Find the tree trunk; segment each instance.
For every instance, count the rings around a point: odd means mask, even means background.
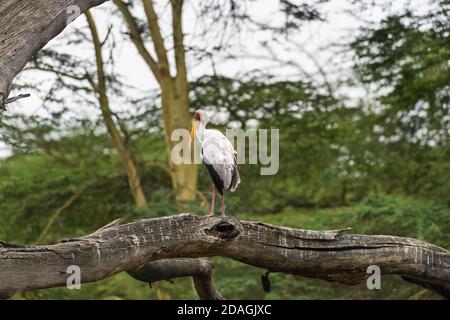
[[[171,153],[176,142],[170,141],[173,130],[181,128],[189,130],[191,125],[191,116],[189,112],[189,107],[187,71],[183,41],[182,18],[182,0],[171,1],[172,11],[172,33],[174,44],[175,65],[176,75],[172,76],[170,72],[170,67],[167,52],[158,22],[158,18],[151,0],[143,0],[144,9],[147,19],[148,27],[156,54],[156,60],[146,47],[140,27],[126,4],[121,0],[112,0],[122,14],[129,28],[132,42],[158,82],[161,92],[165,141],[168,155],[172,184],[178,201],[191,201],[196,199],[197,177],[197,166],[192,164],[174,164],[171,159]]]
[[[89,12],[85,13],[92,36],[95,50],[97,73],[97,84],[94,89],[97,91],[99,102],[103,118],[105,124],[109,135],[118,153],[126,172],[131,192],[137,206],[140,207],[146,204],[146,199],[141,184],[140,176],[139,176],[138,171],[130,152],[125,144],[123,139],[113,120],[108,97],[104,69],[104,65],[102,51],[102,47],[95,22],[92,16]]]
[[[188,214],[182,214],[175,216],[141,220],[121,225],[112,224],[84,237],[65,240],[58,244],[45,246],[18,246],[0,242],[0,296],[7,296],[17,292],[65,285],[68,278],[67,268],[72,265],[76,265],[81,269],[81,282],[91,282],[111,276],[122,271],[134,270],[148,262],[162,259],[213,256],[223,256],[274,272],[281,272],[349,284],[357,284],[363,282],[371,275],[367,273],[368,266],[375,265],[381,269],[381,275],[396,274],[403,276],[405,280],[411,281],[432,289],[448,297],[450,293],[450,251],[416,239],[379,235],[367,235],[343,234],[342,230],[322,231],[314,231],[275,226],[258,222],[240,221],[233,217],[201,217]]]
[[[172,14],[172,32],[174,47],[175,64],[177,73],[174,79],[175,95],[175,104],[178,116],[181,118],[180,128],[190,129],[191,123],[191,116],[189,112],[189,85],[187,77],[187,68],[184,44],[184,35],[182,25],[182,20],[183,0],[171,0]],[[195,200],[196,196],[198,167],[194,164],[186,164],[176,166],[175,173],[177,184],[177,199],[180,201],[190,201]]]
[[[163,109],[164,131],[169,161],[169,166],[172,178],[173,187],[176,192],[177,201],[192,201],[196,199],[197,177],[197,167],[193,164],[174,164],[171,158],[173,148],[177,141],[171,141],[172,132],[177,129],[184,129],[189,132],[191,124],[191,117],[189,113],[189,109],[188,100],[181,97],[176,81],[172,78],[163,80],[161,85],[162,89],[162,103]]]

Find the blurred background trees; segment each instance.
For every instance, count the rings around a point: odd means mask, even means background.
[[[413,1],[394,5],[387,1],[346,1],[346,9],[330,7],[332,1],[278,1],[272,19],[263,19],[254,9],[265,5],[263,1],[184,1],[115,1],[93,11],[70,32],[64,33],[40,52],[28,65],[14,86],[16,90],[25,88],[40,98],[35,112],[18,107],[0,114],[0,136],[9,153],[0,160],[0,240],[22,243],[50,243],[64,237],[85,234],[119,217],[131,219],[169,215],[188,210],[197,213],[207,213],[209,182],[206,170],[190,166],[177,173],[167,158],[172,146],[168,139],[173,128],[190,126],[190,114],[199,107],[214,113],[211,126],[218,128],[280,128],[280,170],[276,176],[259,176],[259,165],[243,165],[240,170],[243,182],[228,200],[228,211],[237,217],[302,228],[331,229],[352,226],[357,233],[379,233],[415,237],[448,248],[450,243],[449,59],[450,55],[448,3],[438,0],[417,7]],[[265,271],[225,259],[215,257],[217,286],[226,298],[272,298],[295,299],[322,298],[437,298],[427,291],[392,277],[383,278],[382,290],[369,291],[365,286],[347,287],[285,275],[272,275],[273,291],[268,295],[260,288],[259,275]],[[26,293],[25,298],[155,298],[156,293],[124,273],[97,283],[84,285],[82,290],[52,289]],[[355,18],[359,25],[342,39],[334,39],[310,53],[305,39],[297,36],[310,28],[328,23],[333,10],[340,10],[340,16]],[[119,60],[143,59],[155,81],[134,86],[117,67]],[[190,282],[186,279],[160,289],[173,298],[195,298]],[[251,67],[231,75],[226,72],[227,66],[250,60]],[[332,53],[328,61],[318,57],[320,51]],[[133,48],[132,55],[121,54],[127,44]],[[248,39],[261,39],[256,47],[244,42]],[[187,186],[187,192],[180,192],[180,185]]]

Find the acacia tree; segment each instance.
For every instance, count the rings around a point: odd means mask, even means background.
[[[180,128],[188,130],[191,124],[188,75],[186,52],[186,46],[183,27],[184,0],[170,0],[171,16],[171,26],[169,32],[172,39],[171,43],[173,47],[173,59],[170,58],[170,49],[164,37],[154,0],[141,0],[146,20],[144,26],[141,20],[135,17],[132,11],[133,3],[120,0],[113,0],[125,20],[132,42],[157,81],[161,91],[161,103],[162,107],[165,138],[173,187],[176,191],[178,201],[195,200],[197,183],[197,166],[189,164],[174,165],[171,160],[171,153],[176,142],[171,140],[171,135],[174,130]],[[232,1],[217,1],[201,3],[200,15],[212,17],[211,23],[219,25],[222,29],[219,36],[221,40],[215,49],[203,50],[202,55],[212,55],[219,50],[225,50],[226,40],[224,36],[229,30],[238,33],[243,24],[250,24],[262,30],[271,30],[276,33],[282,33],[286,34],[299,27],[302,21],[320,19],[320,14],[314,7],[306,4],[298,5],[286,0],[280,2],[280,10],[287,18],[281,26],[274,26],[255,22],[245,10],[245,0],[240,3]],[[151,39],[156,58],[147,47],[145,27]],[[213,34],[209,34],[210,39]]]
[[[130,10],[129,5],[120,0],[112,0],[122,14],[130,32],[131,39],[160,86],[161,92],[161,103],[163,111],[163,118],[165,138],[173,186],[177,194],[177,200],[181,201],[194,200],[196,196],[197,176],[197,167],[192,164],[185,164],[175,165],[171,160],[171,153],[175,144],[171,139],[171,135],[174,130],[180,128],[189,130],[191,119],[189,111],[188,82],[183,29],[182,24],[183,0],[176,0],[170,1],[172,13],[172,34],[174,49],[174,62],[173,69],[169,62],[169,54],[164,41],[153,2],[149,0],[143,0],[143,5],[151,38],[156,52],[155,58],[147,48],[137,21]],[[175,70],[173,75],[170,69]]]
[[[37,70],[54,74],[59,77],[67,78],[74,81],[87,82],[91,91],[96,98],[102,115],[102,119],[111,140],[120,158],[128,179],[129,186],[136,205],[140,207],[146,203],[146,199],[141,184],[141,180],[131,151],[124,140],[123,134],[117,126],[113,118],[113,111],[111,110],[108,93],[108,85],[107,76],[105,72],[105,65],[103,51],[108,36],[101,42],[97,26],[93,16],[89,11],[85,11],[85,15],[91,37],[91,42],[94,50],[95,62],[95,77],[85,68],[68,68],[67,65],[74,66],[84,65],[78,61],[65,62],[66,56],[60,56],[55,52],[48,50],[44,55],[51,55],[56,62],[56,65],[51,65],[44,62],[37,58],[33,59],[33,63],[25,70]],[[72,86],[73,91],[79,90],[80,86]],[[65,65],[63,68],[56,66],[58,64]]]
[[[423,13],[417,12],[407,8],[397,13],[391,14],[381,20],[379,24],[375,25],[367,23],[359,31],[355,39],[350,42],[350,48],[355,55],[354,68],[359,79],[363,83],[373,87],[375,96],[382,105],[386,107],[379,111],[377,124],[383,128],[382,134],[389,138],[399,139],[415,144],[425,145],[431,142],[435,145],[446,145],[448,137],[448,129],[450,125],[449,111],[450,91],[450,76],[448,62],[450,54],[448,27],[449,14],[447,1],[435,0],[430,2],[430,9]]]
[[[91,33],[95,51],[97,76],[97,83],[95,83],[91,80],[89,81],[97,94],[104,122],[107,128],[110,137],[121,159],[124,168],[126,172],[130,188],[135,202],[138,207],[145,205],[146,199],[142,187],[137,167],[129,150],[125,144],[120,132],[115,125],[112,114],[107,93],[107,87],[104,69],[104,61],[102,51],[103,44],[100,40],[95,21],[90,12],[86,12],[85,14]]]
[[[123,130],[119,129],[113,117],[114,114],[110,106],[108,90],[112,91],[116,88],[110,86],[110,82],[114,81],[121,83],[114,76],[106,74],[103,50],[109,36],[109,32],[102,42],[93,16],[88,10],[85,14],[91,39],[81,31],[77,37],[88,40],[94,50],[94,72],[90,72],[90,65],[57,52],[50,49],[43,50],[42,54],[33,58],[33,61],[24,69],[54,74],[61,81],[61,85],[56,88],[49,94],[53,100],[58,100],[56,91],[69,88],[74,93],[78,91],[87,91],[89,95],[93,95],[101,112],[103,124],[105,125],[110,139],[120,159],[126,175],[131,194],[137,207],[141,207],[146,204],[146,198],[142,186],[137,164],[135,162],[131,149],[125,140]],[[56,219],[61,215],[62,211],[80,197],[84,190],[94,185],[98,179],[91,179],[82,185],[50,218],[38,237],[36,238],[35,243],[42,243]],[[122,175],[113,172],[111,177],[117,177]],[[52,155],[52,153],[47,147],[46,153]],[[51,63],[47,61],[50,56]],[[71,81],[70,83],[62,79]],[[107,77],[112,78],[108,81]]]
[[[191,122],[191,118],[189,110],[189,89],[187,64],[183,25],[183,13],[185,9],[183,0],[176,0],[170,1],[170,8],[171,24],[169,32],[171,37],[170,44],[164,36],[154,1],[144,0],[137,2],[127,2],[120,0],[113,0],[126,24],[130,38],[159,85],[161,93],[162,116],[169,168],[173,188],[176,192],[178,201],[195,200],[197,181],[197,169],[195,165],[183,164],[175,165],[171,160],[171,153],[175,144],[171,139],[172,132],[178,128],[189,129]],[[280,27],[259,24],[254,21],[245,13],[238,12],[242,5],[234,1],[219,1],[212,3],[202,3],[200,16],[210,16],[213,23],[223,29],[230,29],[228,20],[232,21],[231,25],[235,26],[245,21],[262,29],[270,29],[277,33],[285,33],[299,26],[298,21],[307,20],[313,20],[319,18],[318,12],[306,5],[297,6],[289,1],[282,1],[280,9],[287,17],[284,25]],[[137,203],[145,202],[137,177],[137,171],[131,161],[131,157],[120,142],[120,135],[112,126],[112,122],[108,120],[107,101],[105,94],[101,93],[101,70],[97,68],[98,87],[94,89],[99,96],[99,100],[102,107],[102,113],[110,135],[117,149],[128,174],[130,185]],[[57,9],[61,9],[73,4],[78,6],[84,11],[87,7],[104,1],[68,1],[54,4],[56,19],[62,25],[61,19],[66,18],[66,12]],[[6,96],[9,92],[9,86],[12,79],[8,77],[2,100],[4,104],[15,100],[6,101]],[[145,15],[145,23],[134,14],[138,5]],[[25,65],[26,61],[22,59],[15,70],[14,75]],[[225,48],[223,38],[222,43],[212,50],[217,52]],[[25,53],[29,56],[35,55],[38,48],[33,47],[33,51]],[[102,57],[98,54],[102,49],[96,47],[97,55],[97,60]],[[154,55],[148,45],[150,39],[153,46]],[[222,38],[226,30],[220,30]],[[9,65],[11,61],[5,61],[5,65]],[[211,51],[202,54],[212,55]],[[57,34],[56,26],[53,36]],[[7,10],[13,10],[11,5]],[[171,55],[173,46],[173,58]]]

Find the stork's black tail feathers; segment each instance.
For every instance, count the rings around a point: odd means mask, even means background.
[[[217,173],[214,169],[212,165],[204,162],[203,163],[206,167],[212,179],[215,186],[219,193],[223,196],[224,183]]]

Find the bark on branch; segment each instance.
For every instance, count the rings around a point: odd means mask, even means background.
[[[180,258],[178,259],[164,259],[150,262],[135,270],[128,272],[132,277],[140,281],[151,284],[158,281],[167,280],[183,277],[192,277],[196,291],[200,299],[205,300],[223,300],[224,298],[216,288],[212,279],[212,273],[214,266],[210,261],[198,258]]]
[[[193,258],[209,256],[223,256],[274,272],[281,272],[349,284],[361,283],[370,275],[366,273],[368,265],[379,265],[382,275],[397,274],[402,276],[407,280],[432,288],[446,296],[450,293],[450,251],[417,239],[380,235],[367,235],[343,234],[342,230],[328,231],[314,231],[275,226],[258,222],[240,221],[233,217],[202,217],[189,214],[181,214],[175,216],[141,220],[121,225],[113,224],[84,237],[65,240],[58,244],[45,246],[17,246],[0,243],[0,296],[5,296],[22,291],[66,285],[68,265],[78,265],[81,269],[81,282],[90,282],[105,278],[122,271],[134,270],[151,261],[174,258]]]
[[[91,8],[101,4],[108,0],[36,0],[32,1],[26,0],[2,0],[0,3],[0,110],[4,105],[6,100],[10,92],[11,83],[14,78],[23,68],[30,59],[47,43],[53,38],[57,36],[68,24],[76,11],[70,9],[76,8],[71,6],[77,6],[80,10],[80,14]]]

